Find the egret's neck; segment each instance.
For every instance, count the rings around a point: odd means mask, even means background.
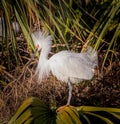
[[[48,55],[50,51],[50,49],[42,49],[41,52],[39,60],[36,71],[36,75],[37,73],[38,75],[39,82],[43,81],[41,80],[45,78],[49,75],[50,70],[49,66]]]
[[[45,64],[48,60],[48,55],[51,49],[52,48],[44,49],[46,48],[42,48],[40,56],[40,60],[42,63],[40,64]]]

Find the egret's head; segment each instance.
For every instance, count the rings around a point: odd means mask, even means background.
[[[36,44],[35,49],[37,52],[41,50],[41,48],[39,44]]]
[[[41,32],[34,32],[33,34],[32,32],[32,36],[31,34],[33,41],[34,45],[36,50],[38,51],[42,48],[40,47],[41,45],[39,41],[40,37],[39,39],[40,35],[39,37],[40,33]]]
[[[52,43],[52,36],[51,35],[47,35],[47,33],[41,31],[37,31],[33,33],[32,32],[32,36],[31,34],[35,47],[36,51],[34,52],[37,52],[41,50],[42,49],[49,51],[50,51]]]

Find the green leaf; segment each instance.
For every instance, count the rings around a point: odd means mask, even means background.
[[[76,109],[72,106],[64,106],[57,109],[57,118],[56,122],[59,123],[60,123],[60,122],[64,124],[65,122],[65,124],[69,123],[70,124],[75,124],[73,123],[78,124],[82,124],[82,123],[79,119],[79,115]]]
[[[90,110],[90,112],[95,111],[103,111],[112,112],[116,112],[120,113],[120,108],[111,108],[103,107],[99,107],[85,106],[79,106],[81,107],[76,107],[77,111],[84,111],[82,112],[87,111],[89,112]]]
[[[120,112],[119,114],[114,112],[111,112],[113,113],[109,113],[111,114],[115,117],[120,120]]]
[[[33,117],[29,117],[24,123],[25,124],[31,124],[33,121]]]
[[[17,117],[18,119],[20,115],[24,113],[25,110],[30,109],[31,106],[37,106],[35,107],[40,106],[43,108],[47,108],[48,107],[44,105],[39,99],[34,97],[29,97],[31,98],[26,99],[23,103],[18,109],[14,116],[11,118],[10,123],[15,122],[13,121],[17,120]],[[32,112],[31,111],[31,113],[32,113]]]
[[[98,118],[104,121],[108,124],[114,124],[112,121],[107,118],[100,115],[89,112],[85,112],[85,114],[88,114]]]
[[[31,111],[32,110],[28,109],[26,110],[20,115],[19,116],[19,117],[15,119],[11,119],[11,121],[7,124],[15,124],[13,123],[17,124],[21,124],[25,122],[26,120],[27,122],[27,118],[28,119],[32,116]]]

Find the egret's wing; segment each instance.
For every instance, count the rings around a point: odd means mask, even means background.
[[[67,58],[69,59],[67,59],[69,64],[66,64],[66,67],[65,67],[67,71],[67,73],[71,75],[71,77],[75,77],[80,79],[84,79],[87,80],[92,78],[94,74],[94,68],[92,68],[92,64],[89,60],[88,58],[88,60],[84,58],[82,58],[86,56],[82,56],[82,54],[79,55],[72,55]]]
[[[93,65],[87,56],[83,54],[79,53],[78,54],[76,53],[65,51],[61,51],[63,52],[59,52],[59,53],[54,55],[50,60],[50,64],[51,70],[54,75],[61,80],[66,81],[68,80],[68,78],[72,79],[76,79],[87,80],[92,78],[94,74],[94,70],[92,69],[94,69],[92,65]]]

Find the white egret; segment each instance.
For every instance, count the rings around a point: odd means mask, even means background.
[[[50,58],[48,60],[48,55],[51,49],[52,43],[52,37],[51,35],[47,35],[45,32],[37,31],[32,34],[33,41],[38,50],[42,49],[41,50],[41,52],[38,64],[36,70],[36,74],[38,75],[38,79],[40,83],[44,78],[48,77],[50,72],[52,72],[53,75],[57,77],[57,79],[62,81],[68,83],[69,89],[69,93],[67,103],[68,106],[70,103],[71,98],[72,94],[72,87],[71,83],[77,83],[83,80],[91,80],[94,75],[94,69],[96,65],[97,67],[98,61],[97,53],[92,47],[88,47],[88,50],[85,52],[77,53],[70,51],[62,51],[57,53]]]

